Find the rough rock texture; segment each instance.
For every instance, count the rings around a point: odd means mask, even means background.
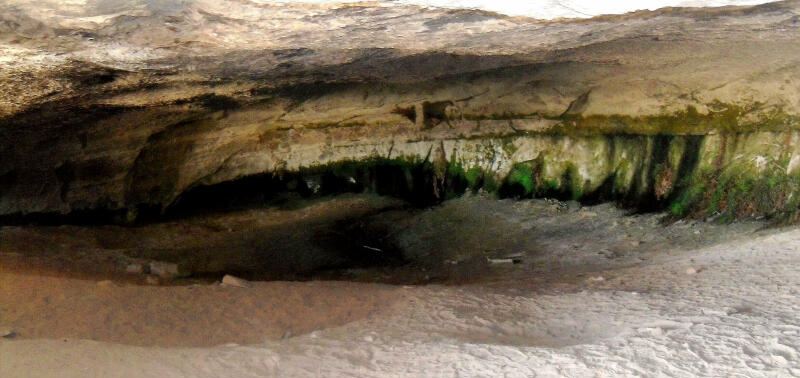
[[[800,104],[800,1],[787,1],[751,7],[707,9],[672,9],[574,21],[546,22],[476,11],[427,10],[409,6],[266,5],[248,1],[120,2],[109,0],[86,2],[10,0],[0,6],[0,214],[167,207],[189,189],[264,173],[277,173],[344,161],[379,158],[398,159],[480,170],[480,174],[527,196],[550,190],[580,198],[596,192],[627,198],[668,201],[675,214],[725,211],[737,217],[797,208]],[[752,203],[759,184],[772,196],[763,204]]]

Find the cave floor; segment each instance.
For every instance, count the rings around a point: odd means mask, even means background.
[[[283,206],[198,215],[188,219],[137,226],[18,226],[1,228],[0,326],[15,333],[0,339],[0,377],[81,376],[179,377],[258,376],[302,377],[313,376],[371,377],[492,376],[526,377],[585,376],[732,376],[755,377],[800,376],[800,276],[795,272],[800,263],[800,229],[765,229],[762,221],[747,221],[723,226],[712,221],[664,222],[661,214],[630,214],[611,205],[584,206],[545,200],[497,200],[478,195],[451,200],[430,209],[414,209],[392,200],[372,196],[348,195]],[[281,265],[280,280],[270,282],[262,270],[235,269],[237,265],[260,259],[276,262],[286,258],[274,245],[293,245],[302,239],[310,242],[287,249],[308,254],[301,261],[317,261],[324,245],[336,246],[331,262],[301,272],[296,265]],[[188,277],[161,279],[157,285],[145,285],[143,275],[120,272],[121,267],[154,259],[176,262]],[[229,270],[256,280],[250,288],[220,287],[218,275]],[[366,252],[390,254],[386,259],[364,258]]]

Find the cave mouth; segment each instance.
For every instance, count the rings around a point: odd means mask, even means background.
[[[76,210],[66,214],[46,213],[6,216],[1,220],[4,226],[22,226],[5,230],[31,231],[29,235],[10,235],[20,243],[51,238],[60,242],[42,249],[42,256],[9,261],[13,265],[27,265],[58,275],[110,278],[141,283],[161,270],[152,264],[172,264],[179,269],[161,284],[189,284],[199,282],[217,282],[226,275],[257,281],[331,279],[408,284],[442,282],[443,278],[427,272],[432,262],[418,259],[391,234],[399,232],[394,223],[408,223],[413,217],[446,201],[474,192],[461,174],[438,176],[434,164],[428,161],[374,158],[363,161],[344,161],[326,165],[302,168],[296,171],[254,175],[211,185],[198,185],[185,191],[166,207],[144,203],[128,209],[112,210],[106,209]],[[76,251],[87,246],[85,240],[75,240],[70,234],[80,234],[93,248],[85,253]]]
[[[517,233],[530,227],[520,220],[531,215],[521,213],[513,206],[526,206],[527,201],[538,201],[533,213],[556,215],[567,210],[604,204],[617,209],[610,181],[595,191],[577,198],[570,176],[562,178],[564,185],[531,191],[530,186],[540,169],[534,161],[518,165],[499,183],[486,172],[422,160],[374,158],[360,161],[351,160],[275,173],[253,175],[226,182],[189,188],[166,207],[142,203],[134,207],[135,218],[130,217],[131,209],[82,211],[65,214],[38,214],[6,219],[6,224],[18,224],[39,230],[34,239],[50,235],[64,247],[44,248],[43,269],[116,278],[142,283],[161,270],[152,264],[173,264],[174,270],[162,283],[178,284],[217,281],[228,275],[256,281],[329,279],[406,284],[436,283],[462,283],[478,281],[524,261],[525,255],[539,250],[537,238]],[[643,201],[613,215],[663,209],[663,205],[655,201]],[[87,247],[85,241],[71,240],[70,231],[92,240],[93,251],[79,256],[74,250]],[[460,244],[474,252],[465,254],[453,247]],[[515,235],[525,242],[501,241]],[[567,233],[581,232],[565,226]]]
[[[27,265],[62,274],[77,274],[147,283],[155,277],[161,283],[217,282],[227,274],[254,281],[343,280],[405,284],[482,282],[505,275],[512,277],[506,268],[543,274],[549,273],[529,261],[544,250],[553,247],[554,240],[578,238],[584,233],[601,239],[608,236],[590,232],[604,228],[603,219],[616,220],[611,223],[632,222],[625,217],[642,216],[655,222],[640,227],[659,234],[666,224],[685,218],[673,211],[674,204],[682,204],[687,210],[701,196],[687,197],[695,188],[690,180],[674,180],[696,171],[702,137],[610,135],[611,147],[650,140],[651,149],[635,149],[648,157],[626,171],[618,167],[603,176],[601,185],[593,185],[581,172],[581,165],[570,162],[558,166],[541,154],[537,158],[513,163],[504,178],[479,166],[465,166],[431,147],[425,158],[373,158],[340,161],[290,170],[246,176],[230,181],[187,188],[168,205],[141,202],[124,209],[77,210],[66,214],[32,214],[3,217],[2,225],[23,225],[22,229],[1,229],[26,257],[3,257],[20,266]],[[625,248],[610,242],[600,255],[617,256],[640,245],[637,240]],[[609,228],[608,234],[623,240],[628,235]],[[25,243],[44,246],[32,254]],[[552,166],[562,170],[554,176]],[[163,264],[171,267],[165,275]]]
[[[147,205],[141,206],[139,221],[152,221],[160,218],[175,219],[210,212],[221,212],[271,205],[288,207],[297,206],[305,200],[310,200],[347,193],[368,193],[400,199],[412,207],[423,208],[435,205],[444,200],[464,193],[466,186],[459,181],[438,179],[433,164],[426,161],[409,161],[401,159],[374,158],[363,161],[344,161],[321,166],[305,167],[295,171],[253,175],[222,183],[196,186],[187,190],[162,211],[155,209],[147,210]]]
[[[239,211],[228,209],[221,213],[213,212],[199,216],[203,220],[231,217],[237,225],[245,224],[252,214],[274,214],[284,219],[269,225],[235,230],[231,226],[222,231],[235,234],[230,240],[221,243],[221,248],[229,249],[225,261],[202,262],[195,259],[198,255],[203,256],[200,260],[214,257],[206,256],[196,248],[178,252],[179,256],[188,256],[175,260],[175,251],[169,251],[159,258],[176,261],[179,265],[190,269],[183,278],[187,280],[218,281],[227,274],[253,281],[304,281],[325,279],[338,280],[349,280],[354,270],[376,274],[381,272],[408,268],[413,264],[390,237],[391,230],[384,224],[371,221],[389,211],[408,215],[409,204],[370,195],[332,195],[308,199],[282,199],[279,206]],[[360,205],[366,207],[352,212],[342,207]],[[364,276],[359,281],[378,281]]]

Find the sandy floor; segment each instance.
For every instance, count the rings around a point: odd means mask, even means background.
[[[197,277],[211,277],[220,278],[227,273],[261,280],[296,279],[321,268],[349,265],[365,251],[350,252],[353,246],[360,247],[353,238],[349,228],[354,219],[360,219],[378,211],[393,209],[400,205],[399,201],[371,195],[343,195],[335,198],[287,204],[279,206],[200,215],[186,219],[148,224],[137,227],[123,227],[114,225],[84,226],[75,225],[0,227],[0,264],[10,271],[34,271],[52,275],[144,283],[144,275],[134,276],[125,274],[126,267],[133,263],[145,264],[154,260],[180,264],[181,269]]]
[[[498,376],[521,377],[603,377],[626,376],[678,377],[697,376],[724,377],[800,377],[800,290],[800,275],[795,273],[800,260],[800,232],[796,230],[743,242],[724,244],[650,261],[644,266],[602,272],[602,278],[589,276],[590,288],[581,291],[554,289],[550,294],[511,293],[472,287],[401,287],[400,305],[388,313],[376,314],[343,325],[287,339],[248,346],[221,346],[210,348],[149,348],[73,339],[0,340],[0,373],[5,377],[81,377],[92,376],[137,377],[239,377],[271,376],[282,377],[332,376],[341,377],[481,377]],[[355,293],[371,285],[320,282],[321,287]],[[53,282],[68,290],[88,284],[60,278]],[[166,295],[177,288],[147,288]],[[285,287],[303,291],[304,283],[292,283]],[[127,288],[111,287],[106,289],[122,294]],[[266,285],[247,290],[257,292],[270,289]],[[210,293],[219,290],[213,287],[195,289]]]
[[[209,285],[159,287],[118,284],[32,275],[5,273],[0,276],[0,320],[24,338],[53,338],[88,339],[135,345],[156,346],[211,346],[232,343],[251,344],[338,326],[389,311],[403,297],[400,288],[382,285],[360,285],[356,287],[344,282],[257,282],[253,288],[247,289]]]
[[[395,286],[369,283],[323,281],[255,283],[253,288],[225,288],[213,283],[153,287],[122,283],[109,283],[4,271],[0,278],[0,326],[12,328],[19,336],[0,339],[0,377],[475,377],[691,377],[800,377],[800,247],[800,229],[741,232],[739,239],[693,248],[662,249],[668,238],[652,235],[631,252],[619,253],[611,258],[597,252],[617,244],[617,236],[595,237],[603,230],[585,226],[579,236],[548,238],[553,247],[525,257],[533,265],[486,266],[488,280],[466,285]],[[643,227],[640,234],[627,232],[650,221],[645,216],[608,218],[604,221],[635,226],[624,233],[626,239],[671,231]],[[569,262],[549,275],[536,275],[537,266],[563,258]],[[603,212],[603,208],[587,208],[564,215],[584,220],[595,218],[579,212]],[[599,241],[590,247],[574,246],[581,237]],[[709,232],[711,226],[694,225],[687,234]],[[434,214],[452,208],[432,209],[425,219],[436,219]],[[498,268],[502,274],[488,274]],[[736,230],[737,225],[720,230]]]

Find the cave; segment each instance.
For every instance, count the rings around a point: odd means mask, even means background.
[[[486,2],[425,0],[363,2],[242,0],[8,1],[0,4],[0,377],[232,377],[662,377],[797,376],[800,359],[800,253],[800,1],[647,1],[639,5],[582,1]]]

